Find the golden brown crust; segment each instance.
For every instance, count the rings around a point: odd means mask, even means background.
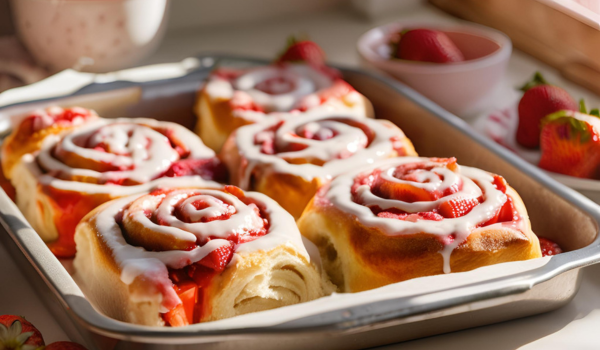
[[[217,152],[221,149],[227,138],[234,130],[244,125],[250,124],[250,122],[234,115],[228,99],[216,98],[212,98],[206,92],[204,88],[197,93],[196,101],[194,107],[194,111],[197,117],[197,121],[195,131],[207,146]]]
[[[344,292],[355,292],[367,290],[393,283],[415,278],[443,273],[442,243],[433,235],[425,233],[393,236],[387,235],[376,228],[365,227],[353,215],[343,212],[335,206],[323,206],[311,202],[298,222],[302,234],[319,246],[325,269],[333,276],[332,280]],[[512,188],[508,188],[507,193],[512,198],[516,209],[525,219],[525,233],[507,226],[500,228],[479,228],[469,235],[468,239],[453,251],[450,260],[451,272],[462,272],[497,263],[542,257],[538,240],[531,229],[524,205],[520,197]]]

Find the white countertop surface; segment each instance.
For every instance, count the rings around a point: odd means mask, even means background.
[[[186,57],[201,53],[216,52],[271,58],[281,49],[287,36],[293,33],[306,33],[324,48],[330,62],[350,66],[357,66],[359,62],[355,47],[358,37],[367,30],[377,25],[404,18],[419,19],[453,20],[430,7],[421,7],[409,12],[401,13],[386,19],[369,21],[349,11],[334,11],[249,25],[188,29],[169,32],[157,52],[142,64],[178,61]],[[600,333],[596,330],[600,321],[600,265],[585,269],[581,289],[573,301],[563,308],[549,313],[516,320],[383,347],[387,349],[485,349],[489,350],[502,349],[596,349],[600,347]],[[58,340],[67,340],[66,335],[36,295],[34,290],[21,275],[1,244],[0,246],[0,282],[0,314],[15,314],[24,315],[41,330],[47,343]],[[519,52],[514,52],[509,65],[509,71],[503,84],[494,97],[494,105],[500,107],[512,92],[512,87],[519,86],[537,70],[542,71],[549,80],[568,89],[574,96],[587,98],[588,106],[600,106],[598,97],[560,78],[554,70]]]

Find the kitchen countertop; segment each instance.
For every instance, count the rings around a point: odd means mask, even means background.
[[[332,63],[348,66],[358,66],[359,62],[355,47],[358,37],[372,27],[403,18],[448,21],[454,20],[433,8],[424,6],[385,19],[369,21],[348,10],[340,10],[252,24],[205,28],[183,29],[169,32],[155,54],[141,64],[149,64],[177,61],[196,54],[209,52],[232,53],[257,57],[272,58],[283,46],[288,35],[295,33],[305,33],[322,46]],[[442,348],[446,350],[459,349],[544,349],[596,349],[600,341],[600,332],[595,331],[600,321],[600,265],[586,268],[580,290],[572,302],[560,309],[549,313],[477,328],[386,346],[381,349],[421,349]],[[0,279],[3,283],[0,293],[0,314],[15,314],[24,315],[41,330],[47,343],[68,338],[16,267],[4,248],[0,244]],[[600,98],[560,78],[554,70],[519,52],[514,52],[510,60],[508,73],[502,85],[490,100],[489,108],[502,106],[513,95],[513,87],[520,85],[537,70],[542,71],[548,80],[566,88],[575,96],[587,98],[588,106],[600,106]]]

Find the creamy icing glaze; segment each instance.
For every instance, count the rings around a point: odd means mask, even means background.
[[[166,312],[179,303],[180,299],[174,291],[172,282],[168,276],[168,268],[179,269],[199,261],[217,248],[231,244],[227,239],[212,239],[205,244],[188,250],[148,251],[143,248],[128,244],[116,217],[141,195],[135,195],[113,201],[95,214],[94,222],[100,236],[110,250],[121,272],[121,280],[129,285],[139,276],[144,276],[157,284],[163,296],[161,312]],[[154,206],[150,202],[147,209],[154,208],[158,215],[169,216],[167,207],[179,196],[187,196],[188,200],[198,196],[211,197],[211,203],[216,204],[216,208],[211,207],[201,210],[187,208],[188,214],[197,218],[216,215],[223,209],[222,202],[231,203],[237,211],[230,219],[205,222],[183,223],[173,216],[168,220],[174,226],[161,226],[143,218],[140,222],[152,230],[163,230],[162,232],[194,240],[198,237],[216,236],[225,237],[227,233],[256,223],[258,216],[251,207],[240,201],[237,197],[219,190],[213,183],[191,178],[179,178],[177,187],[184,188],[170,193],[165,207]],[[240,255],[258,251],[267,251],[282,245],[290,245],[308,260],[310,260],[292,216],[271,199],[259,193],[249,192],[244,194],[259,205],[269,222],[267,234],[252,241],[235,246],[234,256],[230,264],[234,264]],[[169,185],[168,181],[155,187],[161,188],[164,184]],[[139,218],[135,209],[132,214]]]
[[[47,179],[54,188],[79,191],[106,193],[104,187],[112,184],[102,184],[110,180],[129,179],[140,184],[149,182],[167,171],[172,163],[180,159],[178,152],[172,147],[168,138],[154,128],[171,131],[171,137],[184,145],[189,151],[189,158],[205,159],[215,157],[214,152],[204,145],[197,136],[185,128],[177,124],[149,119],[139,118],[135,119],[98,119],[63,136],[51,136],[44,140],[44,145],[36,156],[39,165],[53,178]],[[90,169],[73,168],[61,160],[61,155],[67,159],[74,156],[85,162],[109,164],[117,169],[112,171],[98,171]],[[94,179],[98,184],[70,181],[71,178],[85,178]],[[101,145],[109,150],[103,151],[95,148]]]
[[[229,80],[217,75],[212,75],[205,88],[206,93],[213,99],[230,99],[234,109],[233,113],[236,117],[255,122],[263,120],[266,115],[270,113],[288,112],[300,108],[307,109],[317,107],[326,102],[321,100],[318,93],[334,85],[334,79],[305,64],[288,64],[286,65],[267,66],[252,69],[232,80]],[[351,91],[342,98],[349,105],[359,105],[361,95],[355,91]],[[252,103],[260,107],[263,111],[250,110],[246,108],[236,108],[236,106],[246,106]],[[268,83],[270,93],[260,90],[260,86]]]
[[[251,174],[257,166],[267,166],[269,171],[296,175],[310,181],[315,178],[328,180],[337,175],[351,170],[360,165],[370,164],[377,160],[389,157],[394,148],[391,138],[404,139],[403,132],[388,121],[364,118],[358,119],[350,112],[334,112],[324,109],[315,109],[305,113],[304,118],[296,118],[292,115],[287,115],[260,123],[242,127],[237,130],[235,136],[237,148],[248,164],[240,181],[240,187],[248,189]],[[291,143],[306,147],[300,151],[269,154],[261,152],[261,144],[255,141],[272,137],[277,149],[288,149]],[[296,136],[302,132],[309,132],[317,135],[325,140],[311,139]],[[294,164],[293,159],[319,160],[323,165],[309,163]],[[372,132],[372,139],[370,143],[367,135],[357,124]],[[268,130],[275,127],[278,123],[282,123],[274,134]]]
[[[468,236],[482,224],[493,218],[507,201],[507,195],[495,187],[493,175],[480,169],[461,166],[457,172],[441,167],[435,167],[430,170],[417,171],[415,178],[418,182],[399,179],[393,176],[395,168],[403,164],[416,163],[435,164],[429,158],[402,157],[384,160],[366,168],[341,175],[332,181],[327,191],[323,196],[331,203],[344,212],[354,215],[359,222],[365,226],[377,228],[387,235],[407,235],[423,232],[439,236],[445,247],[440,252],[444,260],[444,273],[450,273],[450,257],[453,250],[466,240]],[[463,185],[459,191],[434,201],[405,202],[400,200],[382,198],[372,193],[370,185],[360,185],[355,192],[361,203],[355,202],[352,197],[351,189],[357,176],[370,173],[377,169],[382,170],[382,177],[388,182],[400,184],[408,182],[413,186],[432,191],[443,191],[455,185]],[[401,220],[393,218],[377,217],[369,207],[378,206],[383,209],[396,208],[409,213],[415,213],[431,211],[442,203],[454,198],[477,198],[483,196],[483,201],[466,214],[456,218],[446,218],[440,221],[418,219],[410,220]],[[484,227],[487,229],[507,226],[523,231],[524,214],[519,212],[519,220],[507,223],[497,223]],[[451,235],[456,236],[449,244],[443,239]],[[443,181],[438,175],[442,175]]]

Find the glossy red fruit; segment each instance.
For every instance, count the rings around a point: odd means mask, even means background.
[[[50,344],[43,349],[45,350],[88,350],[85,347],[77,343],[66,341],[58,341],[60,342],[55,342]]]
[[[540,237],[538,237],[539,240],[542,253],[542,256],[551,256],[559,254],[563,252],[562,248],[556,243],[548,239]]]
[[[198,263],[202,265],[212,269],[217,272],[222,272],[230,261],[233,255],[233,245],[229,244],[220,247],[214,250],[205,257]]]
[[[399,41],[396,47],[396,58],[415,61],[438,63],[447,63],[464,61],[464,57],[462,53],[458,48],[446,34],[439,31],[428,29],[413,29],[401,34]]]
[[[537,148],[540,144],[541,120],[549,114],[562,110],[578,111],[578,106],[575,100],[562,88],[548,84],[538,72],[531,82],[522,89],[526,90],[518,105],[518,110],[519,120],[516,137],[517,142],[522,146],[529,148]]]
[[[45,345],[42,335],[32,324],[20,316],[10,315],[2,315],[0,318],[0,349],[9,350],[34,349]]]
[[[454,218],[461,217],[469,213],[473,208],[479,204],[479,200],[472,198],[455,198],[443,203],[442,203],[438,209],[439,214],[446,218]]]
[[[539,166],[544,169],[553,172],[581,178],[598,178],[600,174],[600,135],[594,125],[590,124],[596,117],[566,111],[562,111],[550,115],[545,119],[540,138],[542,155],[540,159]]]
[[[293,37],[288,39],[288,45],[285,51],[279,57],[276,61],[277,63],[286,62],[304,62],[312,66],[319,67],[325,65],[325,55],[322,49],[315,42],[308,40],[300,40],[300,41]]]

